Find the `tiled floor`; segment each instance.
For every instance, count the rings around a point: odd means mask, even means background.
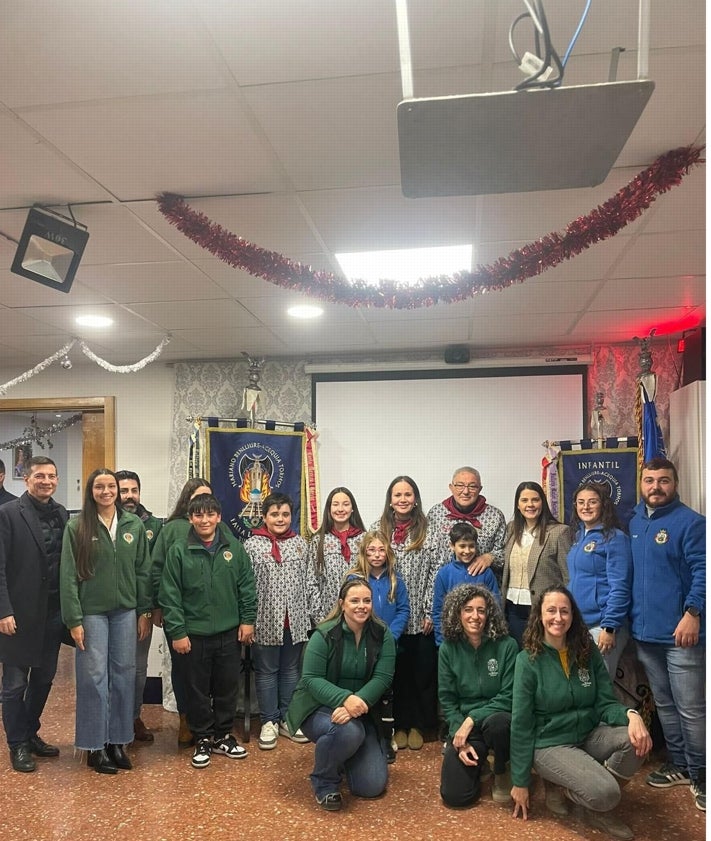
[[[445,809],[438,795],[440,744],[429,741],[420,752],[400,751],[385,796],[375,801],[356,800],[345,794],[345,807],[341,813],[325,813],[314,803],[308,779],[313,750],[311,745],[296,745],[281,737],[276,751],[260,752],[253,734],[245,761],[214,757],[208,769],[196,770],[190,766],[191,751],[177,749],[177,716],[157,706],[144,706],[144,721],[157,733],[153,745],[128,748],[135,769],[112,776],[99,775],[87,767],[73,751],[73,652],[63,646],[58,677],[45,714],[42,736],[62,749],[59,759],[38,761],[38,771],[28,775],[12,771],[7,753],[0,750],[0,841],[84,841],[107,838],[129,841],[209,841],[216,839],[255,841],[323,841],[359,839],[371,841],[455,840],[473,836],[488,841],[539,839],[545,841],[600,840],[607,838],[575,819],[555,819],[546,812],[541,789],[533,793],[533,814],[526,823],[512,819],[510,808],[493,803],[487,790],[474,808],[458,811]],[[696,810],[687,786],[660,792],[644,785],[642,773],[626,788],[619,813],[633,828],[639,841],[701,841],[705,836],[705,815]]]

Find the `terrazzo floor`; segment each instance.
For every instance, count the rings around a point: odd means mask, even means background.
[[[23,775],[12,770],[7,751],[0,751],[0,841],[85,841],[104,838],[157,841],[211,841],[215,839],[243,839],[247,841],[322,841],[359,839],[391,841],[447,841],[473,835],[486,841],[539,839],[543,841],[601,841],[608,837],[589,828],[575,817],[564,819],[552,817],[544,807],[542,786],[532,794],[532,814],[527,822],[512,819],[510,807],[493,803],[486,785],[481,802],[471,808],[457,811],[444,808],[439,797],[440,743],[428,741],[420,752],[401,751],[391,770],[389,788],[382,798],[372,801],[357,800],[344,793],[344,810],[327,814],[315,804],[308,780],[314,747],[280,739],[276,750],[264,752],[257,749],[258,721],[253,721],[248,758],[237,761],[215,756],[207,769],[196,770],[190,766],[191,750],[177,749],[177,715],[154,705],[144,707],[143,721],[155,732],[155,743],[127,748],[135,768],[110,777],[94,773],[73,750],[74,710],[73,651],[62,646],[58,676],[46,709],[41,736],[62,749],[58,759],[39,759],[36,772]],[[637,841],[701,841],[706,835],[706,816],[696,809],[687,786],[659,791],[644,785],[644,770],[627,786],[618,813],[634,829]]]

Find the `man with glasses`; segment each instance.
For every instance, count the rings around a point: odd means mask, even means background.
[[[452,528],[456,523],[465,522],[470,523],[478,532],[478,555],[469,567],[469,572],[477,576],[490,566],[500,584],[502,574],[506,524],[503,513],[498,509],[488,504],[485,497],[481,495],[482,486],[480,474],[476,469],[466,466],[455,470],[449,488],[451,495],[440,503],[435,504],[427,514],[429,532],[436,537],[438,546],[438,558],[440,566],[448,561],[451,550],[449,536]]]
[[[3,664],[2,692],[3,696],[2,715],[12,766],[18,772],[33,772],[36,767],[34,756],[57,757],[59,749],[39,737],[40,721],[56,672],[58,655],[64,628],[61,617],[59,591],[59,568],[63,531],[68,518],[67,510],[52,498],[59,484],[55,462],[45,456],[36,456],[26,462],[24,479],[27,490],[21,497],[0,507],[0,660]]]

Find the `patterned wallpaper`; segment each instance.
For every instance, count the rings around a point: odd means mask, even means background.
[[[191,426],[187,419],[192,417],[214,415],[231,418],[247,414],[241,410],[243,388],[248,384],[248,365],[245,359],[229,362],[193,362],[176,364],[173,421],[171,440],[171,485],[168,507],[170,513],[187,474],[187,459]],[[590,433],[589,425],[597,391],[604,392],[609,436],[626,436],[636,434],[634,411],[637,377],[640,370],[638,345],[594,346],[588,376],[588,398],[586,434]],[[311,378],[305,372],[305,361],[287,360],[267,360],[263,367],[260,383],[262,394],[257,416],[280,421],[311,421]],[[657,407],[661,426],[666,440],[669,432],[669,394],[678,387],[680,359],[675,348],[665,346],[661,340],[652,345],[653,369],[658,378]],[[570,348],[532,349],[526,353],[519,350],[488,356],[515,356],[568,355],[572,352],[590,354],[590,348]],[[440,360],[442,356],[424,353],[391,358],[393,362],[432,359]],[[369,356],[347,361],[366,363],[378,360]]]

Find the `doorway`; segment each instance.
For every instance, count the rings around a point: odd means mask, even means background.
[[[76,464],[72,472],[60,468],[60,479],[67,492],[71,492],[72,503],[66,506],[70,510],[80,507],[81,494],[90,473],[98,467],[115,468],[115,397],[81,397],[71,398],[0,399],[0,413],[13,413],[15,418],[24,416],[27,420],[42,413],[48,413],[48,419],[79,414],[81,419],[77,426],[81,431],[80,446],[80,465]],[[9,477],[14,469],[14,461],[5,466]],[[34,448],[33,454],[51,454],[42,449]],[[40,427],[51,424],[40,423]],[[18,493],[11,487],[12,492]]]

